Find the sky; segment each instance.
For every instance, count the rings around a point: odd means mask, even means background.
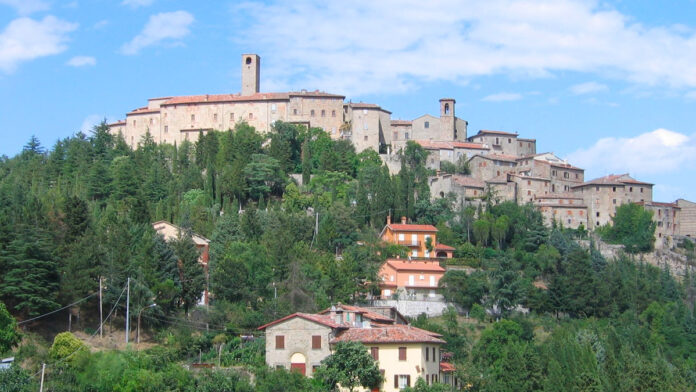
[[[412,119],[426,113],[438,115],[440,97],[456,98],[455,115],[469,122],[469,136],[482,129],[518,132],[521,137],[537,139],[537,152],[551,152],[585,169],[586,180],[610,174],[629,173],[635,178],[653,183],[655,201],[696,200],[696,16],[696,0],[623,0],[607,1],[579,0],[396,1],[388,0],[343,1],[305,0],[250,2],[233,1],[119,0],[0,0],[0,155],[14,156],[33,134],[48,148],[60,139],[89,130],[99,121],[123,119],[128,111],[146,105],[148,97],[240,92],[241,53],[258,53],[261,57],[261,91],[316,90],[345,95],[347,100],[375,103],[392,112],[392,119]]]

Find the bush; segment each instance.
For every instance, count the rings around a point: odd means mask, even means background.
[[[54,341],[49,351],[49,357],[57,361],[64,360],[70,361],[74,358],[74,354],[83,349],[88,348],[84,343],[69,332],[58,333],[54,339]]]

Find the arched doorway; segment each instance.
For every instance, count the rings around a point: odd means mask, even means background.
[[[436,257],[441,258],[445,258],[447,257],[447,253],[445,252],[439,251],[441,252],[437,252]]]
[[[291,363],[290,370],[298,372],[304,376],[306,376],[306,356],[301,353],[294,353],[291,357]]]

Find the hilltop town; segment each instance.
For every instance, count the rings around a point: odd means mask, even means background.
[[[468,122],[456,116],[454,98],[439,99],[440,116],[425,114],[412,120],[391,119],[391,112],[373,103],[345,102],[345,96],[316,91],[265,93],[260,91],[261,58],[255,54],[242,54],[241,59],[241,92],[236,94],[182,96],[150,98],[147,105],[127,113],[125,120],[109,124],[110,133],[120,135],[134,149],[148,132],[157,143],[180,143],[185,140],[197,141],[199,135],[215,130],[233,129],[239,122],[245,122],[264,134],[269,133],[274,123],[280,121],[325,130],[334,140],[350,140],[358,153],[370,148],[378,153],[393,175],[400,169],[400,155],[409,141],[416,142],[429,152],[426,167],[436,172],[428,180],[432,199],[453,193],[459,202],[478,204],[489,194],[499,201],[514,201],[519,204],[531,203],[541,210],[547,225],[554,223],[570,228],[592,230],[611,222],[617,207],[626,203],[638,203],[653,212],[657,239],[655,247],[659,249],[673,247],[675,237],[696,237],[696,203],[683,199],[672,201],[653,201],[653,185],[631,177],[629,173],[608,175],[604,177],[586,180],[583,170],[549,152],[537,153],[535,138],[522,138],[515,132],[481,130],[468,137]],[[449,164],[467,165],[469,174],[444,173],[443,166]]]

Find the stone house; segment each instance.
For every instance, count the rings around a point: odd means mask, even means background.
[[[351,125],[345,131],[341,131],[340,138],[351,140],[353,144],[358,152],[371,148],[376,152],[380,152],[380,146],[385,146],[391,143],[391,113],[377,105],[366,103],[348,103],[343,106],[344,114],[344,119],[346,126]]]
[[[517,161],[517,157],[509,155],[503,155],[490,153],[486,155],[475,155],[469,159],[469,167],[471,171],[471,176],[486,181],[502,176],[506,178],[506,174],[512,174],[516,173]]]
[[[259,327],[266,334],[266,362],[269,367],[289,369],[311,377],[323,359],[332,354],[332,347],[339,342],[359,342],[366,346],[370,353],[377,362],[385,380],[379,391],[397,391],[409,386],[414,386],[416,381],[421,376],[429,385],[442,379],[440,368],[441,346],[445,343],[438,334],[410,326],[393,308],[388,309],[389,314],[397,316],[392,318],[385,316],[386,308],[366,308],[339,304],[317,314],[295,313]]]
[[[681,219],[681,209],[677,203],[668,203],[651,201],[649,202],[636,202],[647,210],[653,213],[652,219],[656,223],[655,232],[655,249],[670,248],[674,243],[674,236],[680,234]]]
[[[554,222],[567,228],[577,229],[581,225],[587,229],[588,223],[588,210],[582,197],[576,195],[571,193],[566,193],[562,194],[552,194],[536,196],[534,200],[534,204],[540,211],[546,224],[550,225]]]
[[[681,223],[679,226],[679,235],[688,237],[692,238],[696,238],[696,203],[683,199],[679,199],[675,202],[680,209]]]
[[[536,154],[536,139],[526,139],[518,138],[518,134],[509,132],[490,130],[480,130],[477,134],[469,137],[468,141],[480,144],[485,144],[491,147],[491,153],[495,154],[508,155],[517,157],[520,156]]]
[[[584,203],[587,207],[588,219],[588,228],[593,229],[599,226],[612,222],[611,218],[614,216],[617,207],[624,203],[641,202],[652,202],[652,184],[636,180],[627,174],[616,175],[612,174],[607,176],[591,180],[575,186],[571,188],[574,194],[583,198]]]

